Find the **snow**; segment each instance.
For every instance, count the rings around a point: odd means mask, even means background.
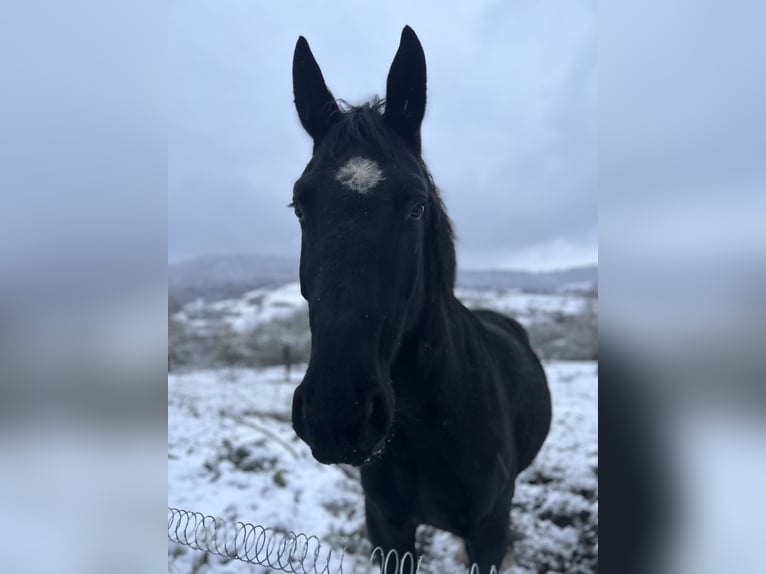
[[[261,370],[221,369],[168,375],[168,506],[287,531],[301,532],[318,537],[324,547],[345,548],[344,572],[355,571],[354,565],[366,564],[371,548],[365,538],[362,492],[356,468],[321,465],[313,459],[307,446],[295,436],[290,423],[291,395],[301,376],[285,382],[281,367]],[[534,463],[518,479],[512,512],[515,564],[507,573],[568,572],[596,572],[598,513],[598,471],[597,364],[593,362],[550,362],[545,365],[553,398],[554,416],[550,435]],[[458,560],[462,544],[455,536],[423,526],[418,531],[419,550],[425,555],[420,572],[466,572],[467,567]],[[239,572],[258,573],[271,570],[200,553],[181,545],[169,544],[169,571],[181,573]],[[274,301],[294,301],[295,292],[287,288],[263,305],[264,309],[280,308]]]
[[[300,284],[294,281],[275,289],[255,289],[237,298],[211,302],[197,300],[186,304],[176,317],[194,327],[203,330],[210,325],[211,319],[220,319],[236,331],[244,333],[259,325],[267,323],[275,318],[286,317],[298,312],[307,310],[307,305],[300,292]],[[513,316],[526,326],[535,320],[544,319],[554,313],[573,314],[582,312],[588,300],[577,289],[551,293],[526,292],[516,289],[473,289],[459,288],[455,291],[459,299],[470,308],[488,308]]]
[[[300,286],[299,282],[292,282],[275,289],[262,288],[252,290],[237,298],[211,302],[207,302],[201,299],[186,304],[176,317],[193,327],[203,331],[210,326],[212,319],[220,319],[235,331],[244,333],[259,325],[281,317],[287,317],[298,311],[307,309],[307,305],[300,292]]]
[[[528,325],[538,319],[545,318],[553,313],[575,314],[583,311],[587,301],[579,292],[550,293],[526,292],[515,289],[468,289],[458,288],[455,293],[463,303],[470,308],[488,308],[512,316],[524,325]]]

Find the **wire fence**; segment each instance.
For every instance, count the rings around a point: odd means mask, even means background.
[[[343,550],[323,545],[316,536],[277,530],[239,521],[232,522],[197,512],[168,507],[168,537],[169,541],[187,546],[195,550],[292,574],[343,574],[345,561],[345,573],[362,574],[374,573],[419,574],[422,558],[415,558],[410,552],[400,556],[396,551],[385,552],[379,547],[374,549],[368,560],[360,560],[358,556],[351,557]],[[468,574],[480,574],[475,564],[468,570]],[[497,574],[497,568],[493,567],[488,574]]]

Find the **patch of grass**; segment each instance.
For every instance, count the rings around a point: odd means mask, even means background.
[[[285,478],[284,470],[278,469],[273,476],[273,480],[274,484],[281,488],[287,487],[287,482]]]
[[[350,531],[332,530],[328,533],[325,539],[328,544],[335,548],[345,550],[345,554],[350,555],[356,555],[369,556],[372,550],[369,542],[366,537],[366,528],[362,525]]]

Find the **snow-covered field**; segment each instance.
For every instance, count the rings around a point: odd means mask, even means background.
[[[259,370],[221,369],[168,375],[168,505],[231,520],[255,523],[281,531],[301,532],[319,537],[324,547],[346,548],[343,572],[352,572],[354,562],[366,563],[371,549],[364,536],[363,499],[355,468],[321,465],[312,458],[308,447],[295,436],[289,420],[292,392],[302,376],[295,370],[291,381],[285,381],[283,368]],[[533,465],[519,476],[512,512],[515,564],[507,573],[519,574],[554,572],[595,573],[597,569],[598,503],[598,471],[597,362],[550,362],[545,365],[553,397],[554,415],[551,433]],[[446,574],[468,570],[459,560],[461,544],[457,537],[423,526],[418,533],[419,547],[424,556],[421,572]],[[263,573],[271,570],[198,552],[177,544],[169,544],[169,571],[173,573]],[[286,300],[295,294],[284,293]]]
[[[458,288],[455,292],[456,296],[469,308],[483,308],[495,310],[513,317],[523,324],[527,325],[537,319],[553,313],[561,313],[570,314],[582,312],[587,303],[587,299],[579,291],[554,293],[525,292],[514,289],[472,289]]]
[[[177,318],[198,329],[204,329],[212,319],[221,320],[237,332],[244,332],[279,317],[286,317],[298,311],[303,311],[308,308],[300,292],[300,286],[298,282],[287,284],[275,289],[255,289],[238,298],[209,302],[198,300],[189,303],[177,314]],[[582,289],[573,289],[547,293],[531,293],[513,289],[477,289],[457,288],[456,295],[470,308],[487,308],[511,315],[524,325],[554,312],[565,313],[577,313],[582,311],[587,302]]]
[[[236,331],[243,332],[265,323],[276,318],[288,316],[298,311],[307,309],[307,305],[300,292],[300,285],[297,281],[274,289],[256,289],[245,293],[242,297],[212,302],[198,300],[188,303],[178,315],[179,320],[187,322],[190,326],[203,329],[208,326],[210,318],[216,318],[224,322]]]

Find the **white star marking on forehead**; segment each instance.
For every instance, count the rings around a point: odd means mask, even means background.
[[[349,190],[364,194],[368,192],[384,179],[382,172],[377,164],[373,161],[362,157],[357,156],[348,160],[338,171],[336,175],[336,180]]]

